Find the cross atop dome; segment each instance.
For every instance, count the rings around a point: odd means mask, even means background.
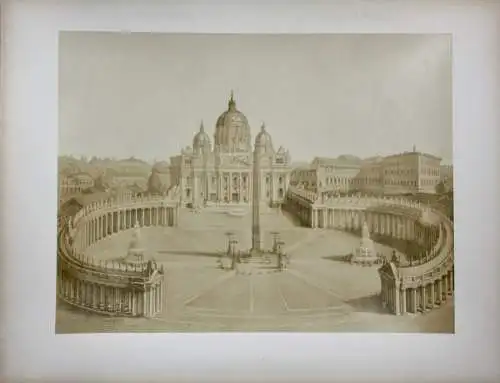
[[[231,110],[236,110],[236,104],[234,100],[234,93],[232,89],[230,93],[230,98],[228,104],[228,109]]]
[[[205,132],[204,128],[204,124],[202,119],[201,121],[200,126],[200,132],[203,133]]]
[[[265,122],[262,122],[261,128],[261,132],[265,132],[266,131],[266,127]]]

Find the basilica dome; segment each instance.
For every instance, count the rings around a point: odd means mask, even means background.
[[[219,116],[216,123],[215,137],[214,144],[222,152],[247,152],[251,150],[251,136],[247,118],[244,114],[237,110],[232,92],[230,99],[228,102],[228,109]]]

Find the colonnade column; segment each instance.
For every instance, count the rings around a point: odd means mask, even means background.
[[[430,286],[430,295],[431,293],[430,307],[433,308],[435,304],[436,299],[435,294],[435,281],[433,281]]]
[[[446,301],[448,292],[448,286],[447,279],[444,277],[442,277],[441,280],[443,284],[443,289],[444,291],[442,293],[442,301]]]
[[[394,311],[396,315],[400,315],[401,311],[400,302],[400,290],[396,285],[396,287],[391,290],[393,290],[394,300]]]
[[[386,303],[387,289],[385,279],[382,279],[381,293],[382,307],[384,308],[386,307]]]
[[[111,225],[110,230],[107,231],[112,233],[110,234],[114,234],[115,230],[114,232],[115,217],[114,219],[115,213],[116,212],[113,212],[109,215],[111,216],[110,223]]]
[[[218,198],[219,202],[223,200],[223,175],[219,173],[217,177],[217,182]]]
[[[242,200],[243,188],[243,179],[241,171],[239,174],[238,181],[239,188],[238,193],[238,201],[240,204]]]
[[[94,309],[98,309],[99,307],[100,300],[99,297],[99,287],[101,287],[97,284],[93,284],[92,287],[92,293],[93,301],[92,306]]]
[[[452,295],[454,291],[454,272],[452,269],[449,273],[449,281],[450,279],[449,288],[449,295]]]
[[[407,289],[403,288],[400,290],[401,294],[401,302],[402,300],[401,309],[401,314],[405,314],[407,310],[406,292],[406,290]]]
[[[136,295],[137,297],[137,291],[133,290],[131,292],[131,312],[133,316],[137,315],[137,300]]]
[[[428,302],[427,300],[426,287],[427,286],[423,285],[421,287],[421,294],[422,294],[421,298],[422,312],[425,312],[427,308],[427,304]]]
[[[417,313],[417,289],[415,288],[413,288],[411,289],[412,293],[412,311],[413,313]]]
[[[439,279],[434,283],[437,283],[437,297],[436,302],[437,304],[441,304],[442,300],[443,291],[442,290],[442,281],[443,280]]]

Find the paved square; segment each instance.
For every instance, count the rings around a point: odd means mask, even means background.
[[[228,214],[227,210],[214,208],[195,213],[188,210],[181,210],[179,227],[160,228],[154,227],[142,228],[141,234],[146,253],[165,266],[166,290],[164,312],[156,319],[108,318],[76,311],[60,303],[57,310],[57,332],[145,331],[332,331],[453,332],[453,308],[451,304],[425,315],[398,317],[384,312],[376,295],[381,289],[376,267],[355,266],[339,261],[340,257],[353,251],[359,244],[359,237],[346,232],[299,227],[292,217],[275,210],[270,210],[262,215],[264,247],[271,248],[273,232],[278,231],[285,244],[285,251],[290,255],[291,263],[287,272],[245,276],[222,270],[217,267],[218,257],[226,251],[228,230],[238,239],[238,247],[243,250],[249,249],[251,241],[251,214],[240,212],[236,215]],[[103,240],[88,250],[88,254],[97,259],[118,259],[125,256],[132,234],[130,229]],[[389,257],[392,249],[375,243],[375,249]]]

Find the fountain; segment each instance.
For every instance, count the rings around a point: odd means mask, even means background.
[[[125,263],[140,264],[144,263],[145,259],[145,249],[142,245],[142,242],[140,232],[140,226],[138,221],[136,221],[133,231],[132,236],[126,256],[121,260]]]
[[[359,247],[355,250],[354,254],[351,255],[350,260],[351,263],[354,263],[366,265],[370,265],[379,263],[379,258],[375,251],[373,242],[370,237],[369,228],[365,220],[362,227],[362,236]]]

